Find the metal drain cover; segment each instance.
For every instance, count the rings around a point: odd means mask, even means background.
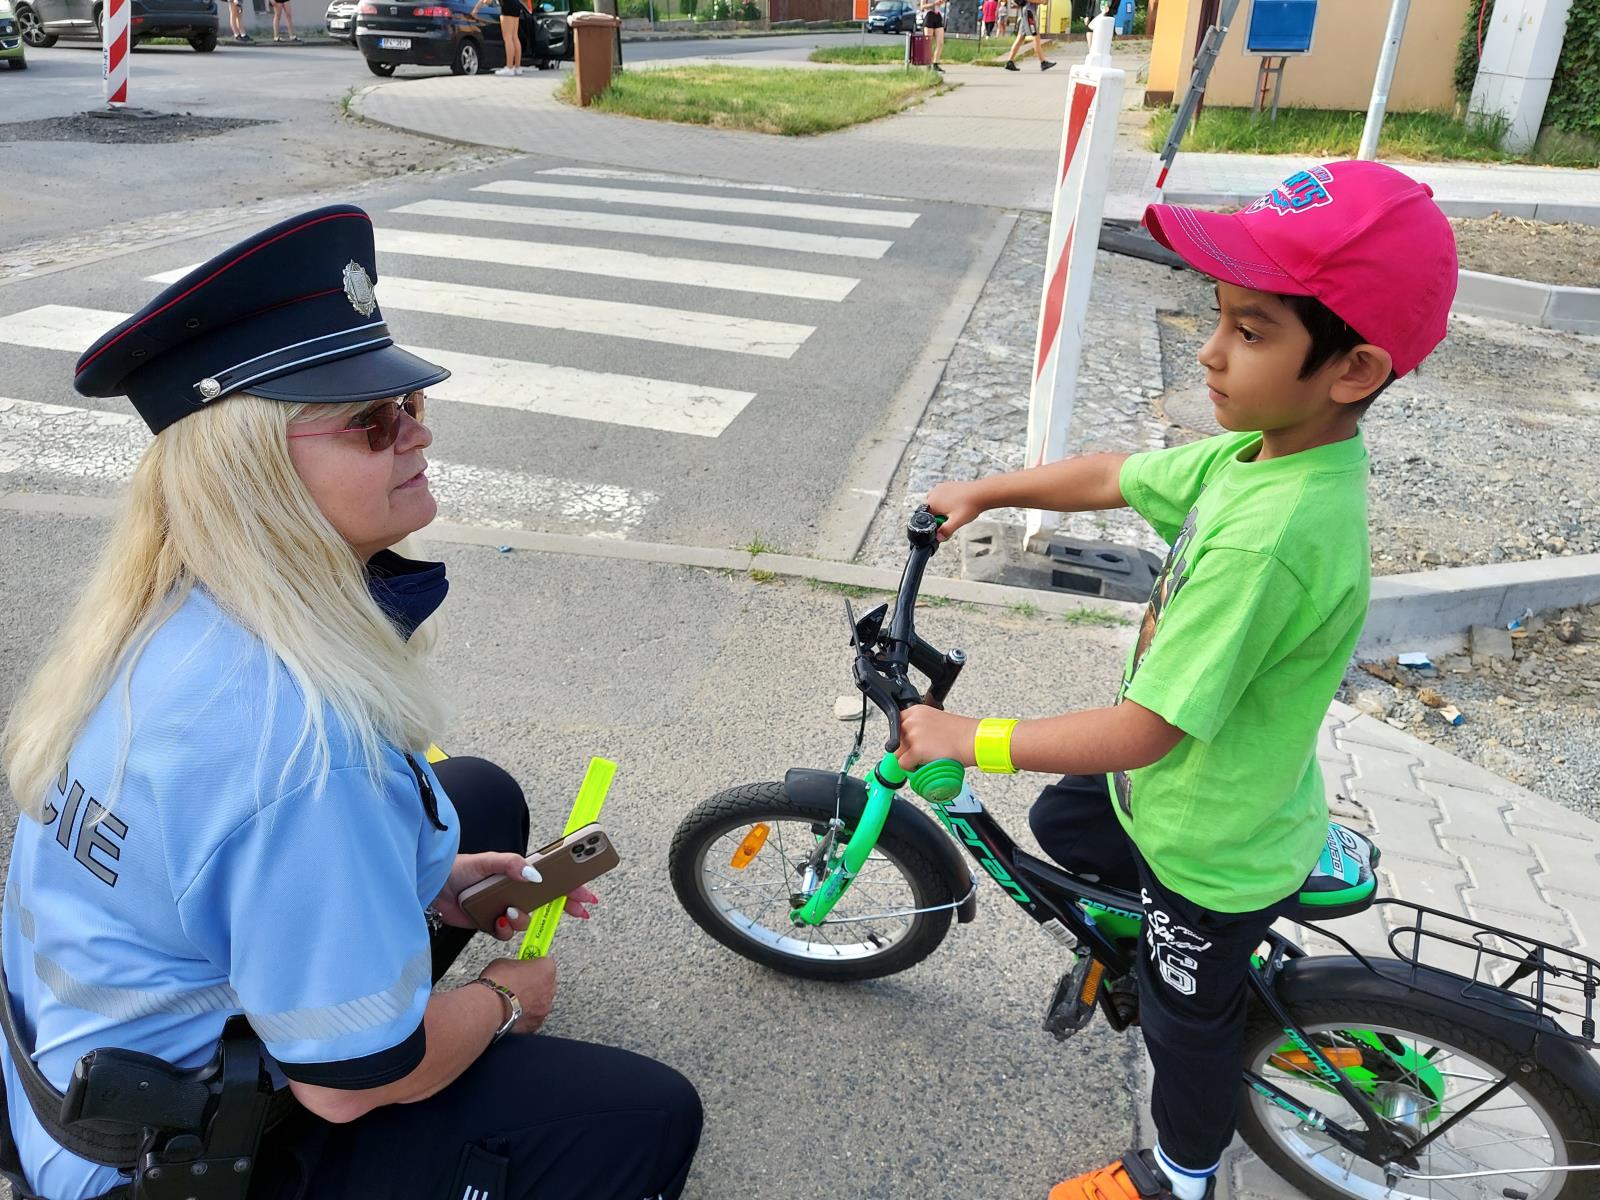
[[[1201,386],[1169,392],[1161,397],[1159,406],[1167,421],[1207,437],[1227,432],[1216,420],[1214,407],[1209,398],[1208,388]]]

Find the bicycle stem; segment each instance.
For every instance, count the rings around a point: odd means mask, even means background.
[[[867,777],[867,804],[841,857],[822,884],[801,907],[791,910],[791,920],[798,925],[820,926],[859,872],[876,845],[890,812],[896,792],[909,783],[915,793],[931,802],[942,803],[955,797],[964,785],[965,768],[955,760],[943,759],[923,765],[909,775],[902,769],[894,752],[887,752]]]

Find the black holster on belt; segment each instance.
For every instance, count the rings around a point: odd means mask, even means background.
[[[37,1121],[58,1144],[85,1159],[132,1174],[132,1183],[106,1193],[98,1200],[246,1200],[262,1135],[296,1107],[287,1090],[274,1092],[264,1066],[262,1044],[241,1015],[228,1019],[213,1058],[201,1067],[185,1070],[154,1056],[119,1048],[95,1049],[77,1060],[65,1095],[52,1087],[21,1043],[3,972],[0,968],[0,1017],[13,1061]],[[0,1168],[21,1200],[37,1200],[21,1183],[21,1168],[11,1136],[9,1119],[0,1102]]]

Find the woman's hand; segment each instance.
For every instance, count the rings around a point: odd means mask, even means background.
[[[946,758],[953,759],[968,767],[975,766],[974,742],[979,722],[975,719],[951,714],[927,705],[916,705],[900,713],[900,742],[896,757],[902,769],[909,772],[927,763]]]
[[[940,540],[946,540],[958,529],[981,515],[987,509],[981,498],[981,481],[946,481],[935,486],[928,494],[925,503],[934,514],[947,518],[936,533]]]
[[[524,857],[508,852],[457,854],[445,885],[434,902],[446,924],[460,928],[477,929],[477,925],[460,906],[458,897],[462,891],[493,875],[502,874],[514,879],[537,882],[524,872],[530,869]],[[509,908],[496,922],[492,933],[501,940],[507,940],[517,932],[528,928],[528,914]],[[589,919],[587,906],[598,903],[598,897],[590,889],[580,887],[567,897],[564,912],[580,919]]]
[[[514,992],[522,1008],[522,1017],[513,1028],[518,1033],[536,1033],[552,1011],[557,985],[557,971],[554,956],[522,960],[505,958],[493,960],[480,974]]]

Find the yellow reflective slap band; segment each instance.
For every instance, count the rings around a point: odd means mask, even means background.
[[[1019,720],[990,718],[980,721],[974,743],[974,756],[977,767],[987,773],[1015,773],[1016,769],[1011,761],[1010,744],[1013,730]]]
[[[567,836],[597,820],[616,771],[616,763],[605,758],[591,758],[562,836]],[[547,956],[564,907],[565,897],[558,897],[530,914],[530,922],[518,953],[519,959]]]

